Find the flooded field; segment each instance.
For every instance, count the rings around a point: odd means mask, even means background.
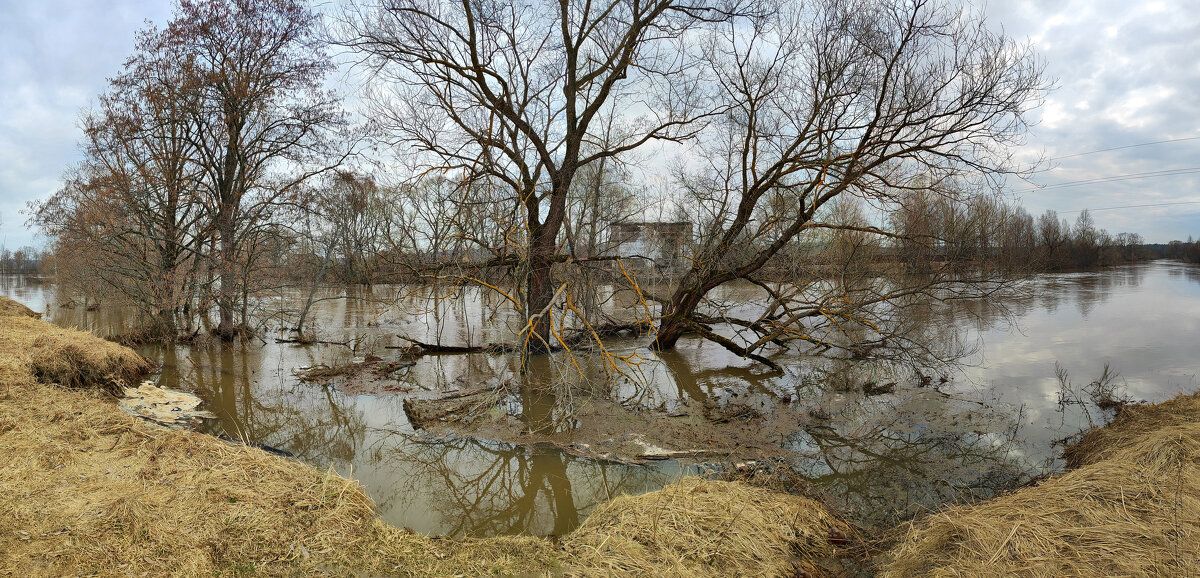
[[[969,303],[927,321],[934,333],[975,348],[959,369],[898,374],[884,360],[828,361],[799,355],[776,356],[786,372],[774,376],[710,343],[684,338],[675,351],[655,355],[634,337],[609,341],[614,353],[641,356],[637,379],[602,379],[596,355],[535,357],[523,375],[517,355],[500,353],[422,356],[378,379],[304,383],[295,373],[303,368],[379,358],[382,365],[397,359],[408,338],[451,345],[483,345],[511,340],[513,319],[485,295],[472,292],[436,304],[409,296],[411,288],[389,287],[324,291],[309,317],[320,344],[289,344],[290,332],[269,333],[246,343],[143,348],[141,352],[160,364],[158,385],[196,392],[221,419],[207,426],[215,433],[275,447],[319,467],[331,467],[364,483],[388,522],[427,533],[483,535],[518,533],[561,535],[575,527],[595,505],[618,494],[648,492],[691,472],[721,470],[774,475],[825,499],[835,509],[864,524],[890,524],[951,501],[984,497],[1060,467],[1054,442],[1104,418],[1095,406],[1061,402],[1057,363],[1079,387],[1097,377],[1106,363],[1121,376],[1114,382],[1135,399],[1158,401],[1195,388],[1200,365],[1193,343],[1200,325],[1200,268],[1162,261],[1095,272],[1038,276],[992,307]],[[103,304],[95,311],[59,307],[52,286],[31,278],[0,277],[0,292],[42,312],[53,322],[106,334],[121,333],[129,322],[121,308]],[[404,399],[428,399],[485,385],[499,388],[494,406],[470,424],[414,429],[403,408]],[[297,306],[299,292],[259,303],[263,315]]]

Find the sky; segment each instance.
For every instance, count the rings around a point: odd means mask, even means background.
[[[1200,9],[1194,0],[1131,2],[1127,0],[996,0],[982,7],[991,25],[1016,39],[1033,43],[1056,87],[1031,117],[1037,122],[1016,154],[1021,160],[1050,159],[1026,182],[1010,182],[1010,190],[1034,216],[1051,208],[1072,221],[1080,209],[1091,209],[1096,224],[1112,232],[1139,232],[1149,243],[1200,236]],[[0,243],[8,248],[45,243],[25,226],[27,202],[47,197],[60,187],[63,170],[79,160],[79,112],[93,103],[133,49],[134,34],[150,21],[163,25],[170,16],[171,3],[165,0],[0,0]]]

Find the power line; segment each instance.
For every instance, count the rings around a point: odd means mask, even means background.
[[[1118,150],[1170,143],[1185,141],[1200,140],[1200,136],[1194,137],[1187,137],[1163,140],[1127,145],[1096,150],[1055,157],[1046,160],[1053,161],[1070,158]]]
[[[1069,211],[1055,211],[1056,214],[1061,215],[1079,213],[1085,210],[1091,212],[1095,212],[1122,209],[1156,207],[1182,205],[1196,204],[1200,204],[1200,201],[1181,201],[1177,202],[1173,202],[1146,204],[1118,206],[1092,209],[1085,209]]]
[[[1023,193],[1043,191],[1061,188],[1065,188],[1089,184],[1095,184],[1115,182],[1145,178],[1185,175],[1200,172],[1200,167],[1188,167],[1190,168],[1164,170],[1141,173],[1135,173],[1090,179],[1070,181],[1037,187],[1020,191],[1017,193]]]

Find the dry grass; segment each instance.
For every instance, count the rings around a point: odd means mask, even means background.
[[[0,317],[17,317],[21,316],[40,319],[42,314],[36,312],[21,304],[11,299],[4,297],[0,297]]]
[[[913,524],[906,539],[891,552],[885,576],[1182,576],[1195,574],[1200,566],[1200,422],[1154,428],[1148,423],[1133,427],[1128,422],[1113,435],[1114,448],[1077,469],[1033,487],[974,506],[955,508]],[[1190,407],[1194,401],[1168,406],[1168,410]],[[1158,419],[1158,425],[1173,420]]]
[[[1107,426],[1090,430],[1083,435],[1079,441],[1066,449],[1063,456],[1069,469],[1073,469],[1106,459],[1124,450],[1150,432],[1176,425],[1200,423],[1200,393],[1183,395],[1161,403],[1150,405],[1132,405],[1124,406],[1113,421]]]
[[[597,508],[579,529],[564,540],[564,547],[571,555],[572,573],[631,576],[775,576],[820,575],[816,562],[836,555],[829,534],[846,535],[850,529],[832,517],[820,504],[806,498],[773,492],[739,483],[686,478],[659,491],[638,496],[623,496]]]
[[[153,364],[125,347],[98,338],[90,334],[54,326],[35,317],[20,315],[18,308],[25,308],[6,298],[0,297],[0,310],[18,312],[8,316],[0,315],[0,354],[13,358],[30,372],[37,381],[79,388],[98,388],[117,393],[122,386],[136,383],[140,378],[153,369]]]
[[[231,445],[201,434],[152,429],[119,412],[97,396],[36,385],[7,385],[0,395],[0,497],[0,575],[7,569],[17,575],[60,575],[80,573],[172,575],[253,574],[292,575],[372,573],[386,575],[514,574],[553,568],[555,552],[548,543],[532,538],[505,538],[482,541],[438,541],[387,526],[377,519],[373,504],[356,482],[245,446]]]
[[[0,575],[41,576],[75,575],[399,575],[424,576],[553,575],[565,571],[586,576],[633,572],[649,575],[769,575],[793,572],[793,556],[826,556],[831,550],[822,539],[836,522],[815,502],[736,484],[690,480],[641,497],[620,499],[601,510],[559,546],[532,536],[440,541],[381,523],[369,498],[356,482],[245,446],[231,445],[206,435],[155,428],[121,412],[100,391],[145,362],[131,352],[91,336],[22,317],[0,319]],[[83,391],[38,383],[61,378]]]

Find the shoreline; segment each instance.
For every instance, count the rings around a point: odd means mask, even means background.
[[[333,575],[609,575],[633,572],[665,575],[794,574],[799,569],[821,576],[820,564],[838,553],[827,537],[850,531],[815,501],[741,484],[687,478],[654,493],[621,497],[599,507],[581,527],[555,541],[528,536],[452,539],[430,537],[384,524],[358,482],[247,446],[234,446],[207,434],[156,428],[123,413],[100,392],[115,386],[114,371],[131,367],[131,375],[147,369],[133,351],[82,332],[60,328],[24,315],[0,317],[0,489],[0,575],[112,574],[193,575],[203,574]],[[67,346],[79,376],[71,389],[37,377],[30,361],[44,349],[50,358]]]
[[[863,544],[852,529],[815,500],[741,483],[687,478],[645,495],[620,497],[599,506],[577,530],[555,539],[521,536],[451,539],[426,536],[384,524],[361,486],[353,480],[248,446],[232,445],[207,434],[156,428],[120,411],[103,393],[149,369],[145,360],[127,348],[82,332],[54,327],[11,300],[0,300],[0,575],[126,574],[177,575],[245,574],[606,576],[611,575],[840,575],[853,570],[887,576],[968,575],[1050,575],[1176,574],[1200,565],[1200,393],[1157,404],[1127,406],[1111,424],[1091,430],[1067,452],[1068,472],[979,503],[947,508],[894,529],[887,543]]]

